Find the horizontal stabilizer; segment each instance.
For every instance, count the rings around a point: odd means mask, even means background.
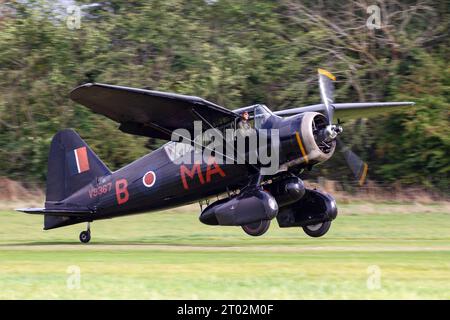
[[[22,212],[30,214],[36,214],[41,215],[69,217],[86,217],[86,215],[91,214],[92,214],[92,211],[88,210],[72,209],[60,209],[54,210],[56,209],[36,208],[19,208],[21,209],[16,209],[16,211]]]
[[[44,230],[47,230],[61,227],[75,224],[92,220],[91,215],[93,212],[89,210],[71,209],[59,209],[33,208],[23,208],[21,209],[16,209],[16,211],[24,212],[30,214],[37,214],[44,215]]]

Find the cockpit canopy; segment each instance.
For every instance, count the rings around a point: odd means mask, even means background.
[[[254,105],[253,105],[236,110],[234,111],[240,115],[241,115],[245,112],[249,112],[249,118],[254,120],[254,129],[258,129],[262,128],[266,120],[273,115],[274,115],[270,109],[265,105],[261,104],[256,104]]]

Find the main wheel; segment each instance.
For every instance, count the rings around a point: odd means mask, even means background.
[[[271,220],[262,220],[260,221],[248,224],[241,226],[245,233],[246,233],[251,236],[260,236],[267,232],[268,228],[269,230]]]
[[[80,241],[83,243],[88,243],[90,241],[91,237],[90,232],[88,231],[82,231],[79,236]]]
[[[320,237],[326,234],[330,228],[331,224],[331,221],[326,221],[321,223],[313,225],[304,226],[303,229],[306,234],[312,237]]]

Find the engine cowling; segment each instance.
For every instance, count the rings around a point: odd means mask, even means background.
[[[326,161],[332,156],[335,150],[336,144],[334,140],[329,142],[325,141],[322,134],[327,125],[327,119],[323,114],[315,112],[305,112],[305,113],[292,117],[284,119],[284,122],[280,128],[280,142],[281,146],[280,151],[281,168],[284,169],[295,166],[309,166]]]

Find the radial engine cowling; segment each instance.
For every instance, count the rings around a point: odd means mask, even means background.
[[[268,193],[259,189],[255,189],[242,193],[235,197],[223,199],[217,201],[211,204],[203,210],[199,218],[202,223],[209,225],[239,226],[263,220],[270,220],[276,217],[278,210],[278,205],[274,197]]]
[[[336,141],[325,141],[322,134],[327,126],[327,119],[323,114],[315,112],[306,112],[294,117],[286,118],[280,128],[281,156],[280,154],[281,167],[287,168],[300,165],[304,166],[313,165],[328,160],[334,153],[336,145]]]

